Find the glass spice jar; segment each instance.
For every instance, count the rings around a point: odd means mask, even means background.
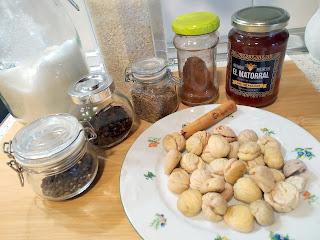
[[[127,82],[134,81],[131,90],[131,95],[135,113],[139,118],[152,123],[176,111],[178,107],[179,103],[174,79],[169,70],[164,59],[154,57],[141,60],[134,63],[126,69],[126,74],[125,79]]]
[[[179,95],[183,103],[190,106],[211,103],[217,100],[219,92],[218,93],[219,84],[216,72],[216,47],[218,43],[219,37],[217,30],[221,24],[218,16],[212,13],[206,12],[192,12],[177,17],[172,23],[172,30],[176,33],[173,42],[177,50],[178,65],[179,71],[179,75],[182,80],[182,84],[179,90]]]
[[[85,191],[93,181],[97,173],[98,167],[98,160],[89,142],[96,136],[93,130],[89,128],[84,128],[75,117],[68,114],[51,115],[38,119],[20,130],[15,136],[12,141],[4,143],[4,151],[12,159],[7,163],[11,168],[17,172],[22,186],[24,185],[24,176],[25,176],[35,192],[44,198],[57,201],[71,198]]]
[[[257,6],[239,10],[232,17],[232,22],[233,28],[229,33],[229,52],[227,69],[226,74],[226,91],[230,98],[231,98],[239,104],[247,105],[257,107],[262,107],[272,103],[276,100],[279,90],[279,86],[281,75],[289,34],[286,28],[290,17],[284,9],[266,6]]]
[[[134,121],[134,116],[132,106],[129,100],[124,95],[119,92],[114,90],[107,79],[106,75],[101,73],[97,73],[95,74],[91,74],[75,83],[69,90],[69,94],[74,102],[78,105],[78,107],[73,114],[85,125],[88,124],[92,126],[98,137],[91,142],[101,148],[109,148],[123,141],[129,134],[132,128]]]

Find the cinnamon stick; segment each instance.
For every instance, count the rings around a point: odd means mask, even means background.
[[[193,122],[189,124],[182,128],[181,133],[186,139],[188,138],[198,131],[204,130],[212,126],[220,121],[237,110],[237,107],[234,101],[230,100],[229,100],[216,108],[197,119]]]

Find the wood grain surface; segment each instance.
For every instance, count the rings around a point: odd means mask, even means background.
[[[58,239],[83,240],[104,239],[119,239],[130,240],[141,239],[127,219],[122,206],[119,193],[119,177],[122,163],[128,150],[135,140],[150,124],[142,121],[133,134],[119,145],[105,152],[99,153],[101,165],[98,178],[88,192],[77,198],[62,202],[52,202],[44,200],[36,196],[28,184],[24,188],[20,187],[17,175],[6,165],[7,157],[1,151],[0,176],[0,239],[8,240],[13,239],[33,240]],[[264,109],[276,113],[293,121],[303,127],[319,140],[320,136],[320,93],[316,91],[300,70],[291,62],[286,62],[281,83],[279,97],[274,104]],[[224,89],[225,69],[221,67],[218,71],[220,81],[220,97],[218,102],[223,102],[226,98]],[[16,122],[1,143],[12,139],[17,130],[22,126]],[[181,109],[186,107],[181,105]]]

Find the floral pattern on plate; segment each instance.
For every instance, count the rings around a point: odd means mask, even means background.
[[[305,191],[304,190],[303,195],[304,200],[307,200],[309,204],[315,203],[318,199],[318,198],[315,194],[311,194],[309,191]]]
[[[183,123],[181,127],[183,128],[187,126],[189,123]]]
[[[270,240],[291,240],[293,239],[289,237],[288,234],[284,235],[283,234],[275,233],[271,231],[269,236],[270,238]]]
[[[214,240],[230,240],[225,236],[224,236],[219,235],[215,237]]]
[[[153,220],[150,224],[150,226],[154,228],[156,230],[157,230],[161,227],[162,228],[166,226],[167,219],[165,218],[164,214],[162,214],[156,213]]]
[[[312,151],[312,148],[308,147],[310,148],[298,148],[300,147],[296,148],[295,147],[294,152],[298,153],[297,154],[297,159],[303,160],[307,159],[305,160],[311,160],[314,156],[315,158],[315,156]]]
[[[151,137],[149,137],[148,142],[149,143],[148,146],[149,148],[153,148],[157,147],[160,143],[161,138]]]
[[[266,136],[270,136],[275,134],[275,132],[274,131],[267,128],[261,128],[260,131]]]
[[[156,177],[156,176],[153,172],[149,171],[147,171],[144,175],[145,179],[148,180],[154,180],[152,179]]]

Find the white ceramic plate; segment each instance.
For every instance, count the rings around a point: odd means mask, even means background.
[[[237,232],[228,228],[224,222],[214,223],[205,220],[201,214],[195,217],[189,218],[182,215],[176,208],[177,196],[167,189],[167,177],[164,173],[162,159],[165,154],[161,141],[166,134],[180,130],[182,125],[192,121],[218,105],[206,105],[183,110],[167,116],[154,124],[139,136],[127,154],[122,167],[120,178],[120,190],[122,202],[126,213],[131,223],[141,237],[146,240],[176,240],[180,239],[187,240],[191,239],[212,240],[233,240],[240,239],[265,240],[269,239],[274,240],[299,240],[303,239],[314,240],[320,239],[320,183],[318,174],[320,169],[320,146],[318,141],[302,128],[290,121],[275,114],[259,109],[242,106],[238,106],[237,112],[228,117],[218,124],[227,124],[238,134],[241,130],[249,128],[255,130],[259,136],[268,134],[280,141],[283,147],[283,152],[286,160],[298,158],[304,161],[310,171],[310,178],[305,192],[301,193],[299,207],[291,213],[281,214],[276,214],[276,221],[272,226],[262,227],[256,224],[253,232],[246,234]]]

